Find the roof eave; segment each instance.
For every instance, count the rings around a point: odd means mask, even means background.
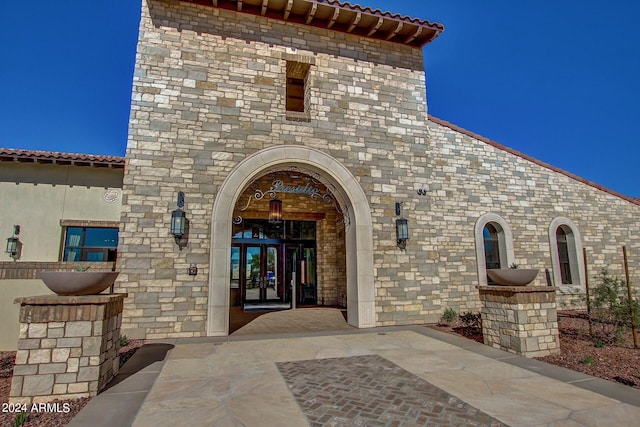
[[[70,153],[53,152],[33,150],[27,150],[0,148],[0,162],[8,162],[46,164],[99,167],[116,168],[124,168],[125,164],[125,158],[117,156],[108,156]]]
[[[278,20],[361,36],[405,45],[415,48],[421,48],[435,39],[445,30],[442,24],[396,14],[336,0],[180,0],[180,1],[260,16]]]

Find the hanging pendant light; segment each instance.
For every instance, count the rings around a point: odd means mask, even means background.
[[[269,203],[269,223],[280,223],[282,220],[282,201],[276,199],[272,199]]]

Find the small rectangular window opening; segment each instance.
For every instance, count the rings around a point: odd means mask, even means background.
[[[308,113],[309,97],[308,76],[309,74],[310,64],[293,61],[287,61],[286,68],[286,111],[294,113]]]

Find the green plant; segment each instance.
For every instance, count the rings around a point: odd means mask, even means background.
[[[82,266],[80,265],[75,267],[75,271],[79,272],[83,272],[88,270],[91,267],[89,266]]]
[[[443,314],[440,319],[440,322],[444,324],[448,325],[452,324],[456,320],[458,316],[456,311],[451,308],[446,308]]]
[[[127,336],[126,335],[122,335],[119,339],[119,343],[120,347],[123,347],[127,345],[129,341]]]
[[[599,338],[595,338],[594,341],[594,346],[597,348],[604,348],[605,346],[604,342],[600,339]]]
[[[17,414],[14,420],[14,422],[13,426],[16,427],[20,427],[24,425],[28,418],[28,413],[26,412],[22,412],[18,414]]]
[[[519,264],[518,264],[514,262],[510,264],[509,268],[512,269],[517,269],[519,268]]]
[[[583,363],[587,365],[594,365],[595,363],[595,361],[593,357],[591,356],[585,356],[582,362]]]
[[[465,312],[460,314],[459,318],[462,323],[464,328],[471,329],[481,329],[481,313],[474,313],[470,312]]]
[[[640,307],[636,297],[630,301],[627,294],[625,281],[616,276],[612,276],[606,269],[602,269],[596,278],[596,284],[590,291],[591,319],[593,327],[594,338],[600,339],[605,344],[612,344],[622,342],[624,333],[626,329],[631,327],[631,320],[630,307],[633,305],[636,317],[636,324],[640,318]]]

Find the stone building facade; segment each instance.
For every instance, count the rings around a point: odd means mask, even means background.
[[[422,49],[443,30],[443,26],[334,1],[275,1],[215,2],[144,0],[133,87],[120,234],[118,291],[128,293],[123,319],[123,334],[133,338],[191,337],[228,334],[235,261],[230,254],[235,245],[297,244],[284,235],[260,244],[260,229],[247,241],[234,238],[239,210],[256,189],[269,195],[247,208],[267,220],[268,201],[282,198],[284,221],[316,220],[317,303],[346,306],[349,324],[360,327],[436,322],[446,307],[477,312],[481,306],[476,286],[486,284],[485,225],[493,226],[500,268],[515,263],[541,271],[534,285],[557,285],[561,302],[579,305],[586,275],[581,250],[585,247],[590,258],[589,272],[607,266],[619,275],[621,246],[626,245],[633,261],[640,251],[638,201],[616,194],[428,115]],[[319,207],[307,196],[269,192],[269,184],[281,178],[294,188],[311,179],[333,202]],[[179,192],[183,192],[189,226],[186,247],[178,247],[168,230]],[[396,218],[408,218],[410,235],[403,251],[397,245]],[[249,256],[243,251],[241,278],[249,280]],[[564,239],[564,260],[559,261],[559,238]],[[261,268],[259,289],[271,270]],[[197,275],[189,275],[190,266],[197,267]]]

